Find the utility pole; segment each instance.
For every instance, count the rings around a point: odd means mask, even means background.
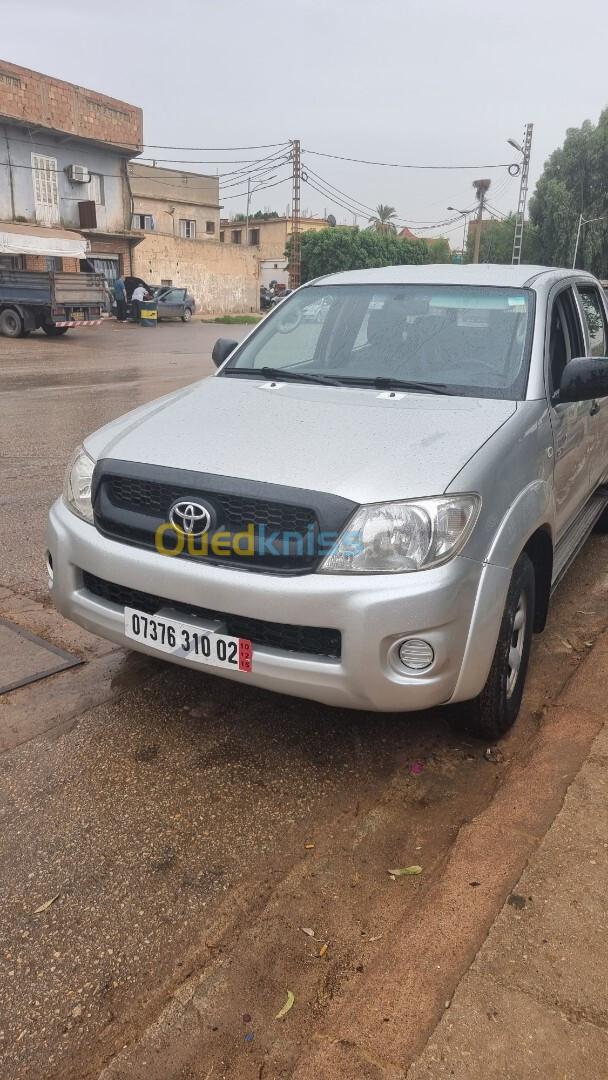
[[[512,265],[519,265],[521,261],[525,213],[528,190],[528,183],[533,124],[528,122],[525,129],[523,148],[513,140],[508,140],[515,148],[520,150],[523,155],[518,206],[517,210],[512,259]]]
[[[297,289],[301,283],[301,243],[300,220],[300,194],[301,172],[300,139],[295,139],[292,144],[293,187],[292,200],[291,241],[290,278],[289,284],[291,289]]]
[[[475,237],[475,242],[473,263],[479,263],[480,244],[483,215],[486,195],[491,183],[490,179],[474,180],[473,185],[476,191],[478,202],[477,225]]]

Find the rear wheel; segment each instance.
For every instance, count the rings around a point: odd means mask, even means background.
[[[183,322],[188,322],[190,321],[192,317],[192,313],[191,309],[187,308],[186,308],[181,318]]]
[[[594,527],[595,531],[599,533],[608,533],[608,505],[603,511],[596,523]]]
[[[61,336],[67,333],[69,328],[67,327],[56,326],[48,324],[43,324],[42,328],[45,333],[49,336]]]
[[[9,308],[4,310],[0,313],[0,333],[4,336],[11,338],[17,338],[23,336],[27,333],[24,328],[24,322],[19,312],[14,309]]]
[[[498,739],[509,730],[517,718],[521,704],[529,659],[534,616],[535,596],[535,572],[529,556],[524,552],[520,556],[513,570],[494,658],[486,684],[480,695],[472,701],[463,704],[459,725],[471,734],[489,741]]]

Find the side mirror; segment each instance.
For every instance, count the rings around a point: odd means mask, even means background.
[[[216,342],[213,348],[212,355],[212,360],[216,367],[220,367],[231,353],[238,346],[238,341],[226,338],[219,338]]]
[[[567,364],[562,375],[559,391],[559,402],[573,402],[590,400],[596,398],[608,397],[608,357],[576,358]]]

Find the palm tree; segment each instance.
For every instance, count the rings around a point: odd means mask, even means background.
[[[396,226],[393,220],[396,216],[396,211],[394,207],[388,205],[380,204],[376,208],[375,215],[369,218],[370,228],[379,232],[393,234],[396,232]]]

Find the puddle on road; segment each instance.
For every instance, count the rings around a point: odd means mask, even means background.
[[[47,374],[43,373],[21,374],[13,376],[8,376],[3,380],[2,391],[28,390],[116,384],[128,384],[142,380],[143,374],[140,367],[134,367],[129,368],[101,370],[97,368],[86,370],[66,372],[55,370]]]

